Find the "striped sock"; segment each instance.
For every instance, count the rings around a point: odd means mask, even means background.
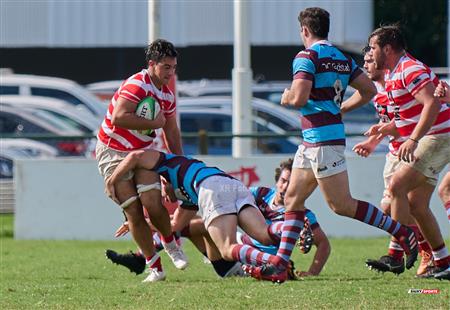
[[[235,261],[239,261],[244,264],[248,265],[259,266],[270,263],[271,264],[277,264],[279,260],[276,256],[266,253],[260,251],[248,245],[241,245],[237,244],[233,246],[232,252],[232,256]]]
[[[285,266],[289,263],[290,256],[304,224],[305,211],[289,211],[285,213],[285,218],[282,229],[281,240],[277,254],[280,259],[280,265]]]
[[[391,239],[389,246],[388,255],[394,258],[395,260],[400,261],[403,257],[404,253],[403,249],[399,243],[395,239]]]
[[[249,236],[246,234],[242,234],[241,236],[241,240],[243,244],[248,245],[249,245],[256,248],[257,247],[254,242],[254,239],[253,239]]]
[[[279,245],[281,238],[283,224],[284,222],[282,221],[275,221],[270,224],[267,229],[270,237],[274,243],[274,245]]]
[[[146,266],[149,268],[153,269],[155,268],[160,272],[162,271],[162,267],[160,258],[158,254],[156,252],[154,255],[146,258]]]
[[[370,203],[358,200],[357,209],[354,218],[360,221],[370,225],[381,229],[387,232],[393,236],[398,239],[402,237],[406,236],[406,229],[398,222],[394,220],[388,215],[385,214],[380,210],[371,204]]]
[[[446,247],[445,243],[441,245],[432,250],[434,261],[435,266],[440,267],[449,267],[450,261],[450,256]]]
[[[418,226],[416,225],[409,225],[410,228],[413,229],[416,235],[416,237],[418,241],[419,251],[424,251],[430,254],[432,253],[432,251],[431,247],[427,241],[425,239]]]

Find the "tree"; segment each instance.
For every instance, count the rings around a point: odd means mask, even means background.
[[[431,67],[448,66],[447,61],[447,41],[449,34],[447,33],[448,17],[448,0],[430,0],[426,1],[420,0],[410,0],[406,1],[392,0],[374,0],[375,9],[374,28],[391,23],[400,22],[407,41],[408,50],[412,55]]]

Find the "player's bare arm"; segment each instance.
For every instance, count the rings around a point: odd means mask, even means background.
[[[319,275],[327,261],[329,256],[331,252],[331,247],[328,238],[320,227],[318,227],[313,230],[314,238],[314,244],[317,248],[312,262],[308,271],[309,275]]]
[[[306,105],[308,99],[312,88],[312,81],[304,79],[297,79],[293,81],[290,89],[285,89],[281,99],[281,105],[299,107]]]
[[[192,218],[194,218],[197,213],[198,209],[187,209],[182,207],[178,207],[175,211],[175,212],[171,221],[172,231],[180,231],[185,227],[188,225]]]
[[[114,201],[120,204],[120,203],[115,195],[115,186],[129,171],[141,168],[150,170],[154,168],[160,157],[160,153],[156,151],[146,150],[148,151],[140,150],[137,151],[134,151],[128,154],[125,158],[117,167],[112,175],[107,179],[106,184],[105,193]]]
[[[352,96],[342,103],[341,108],[341,113],[346,113],[358,108],[367,103],[376,95],[377,91],[375,86],[371,80],[364,74],[360,74],[349,84],[357,90]]]
[[[114,108],[111,121],[114,126],[122,127],[122,128],[139,130],[150,129],[154,129],[161,128],[165,126],[166,120],[163,113],[159,113],[155,120],[151,120],[141,117],[140,117],[135,114],[136,108],[136,103],[133,102],[122,97],[118,98],[116,107]]]
[[[170,152],[179,155],[183,155],[182,145],[181,138],[180,130],[177,123],[175,114],[171,117],[168,117],[164,126],[163,129],[167,143],[168,149],[169,147]]]

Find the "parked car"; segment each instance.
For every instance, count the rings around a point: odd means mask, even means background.
[[[14,174],[14,160],[20,158],[28,158],[28,156],[17,151],[13,150],[5,150],[1,148],[0,149],[0,179],[12,179]]]
[[[43,76],[15,74],[5,74],[1,76],[0,85],[0,95],[27,95],[49,97],[59,99],[67,102],[79,109],[85,109],[98,117],[104,117],[107,106],[83,87],[75,82],[67,79]]]
[[[85,156],[90,144],[89,138],[85,140],[83,132],[58,119],[51,114],[45,111],[26,108],[19,109],[8,106],[2,105],[0,111],[0,133],[3,138],[20,138],[26,135],[44,135],[55,136],[57,139],[47,139],[42,141],[57,148],[61,155],[72,156]],[[58,139],[58,136],[81,136],[77,139]]]
[[[67,123],[85,133],[95,133],[98,129],[103,119],[93,115],[89,112],[82,110],[81,111],[64,101],[47,97],[34,96],[8,95],[0,96],[0,105],[5,105],[17,108],[28,108],[42,110],[54,115],[54,116],[62,121]]]
[[[109,81],[105,81],[92,83],[86,85],[86,88],[99,99],[104,102],[109,102],[114,94],[124,81],[125,80],[111,80]]]
[[[180,118],[181,133],[197,133],[201,130],[211,133],[232,133],[232,110],[225,108],[206,108],[201,109],[180,105],[178,111]],[[258,137],[253,139],[252,146],[252,154],[280,153],[293,154],[296,150],[301,139],[297,137],[289,137],[285,138],[275,137]],[[231,155],[232,149],[231,137],[210,137],[208,140],[208,154],[215,155]],[[280,134],[288,133],[275,124],[268,121],[258,116],[254,116],[252,123],[253,132],[257,133]],[[190,155],[199,153],[199,138],[183,138],[183,148],[185,153]]]
[[[58,151],[56,148],[44,143],[38,141],[27,139],[15,138],[13,139],[7,138],[5,139],[1,139],[0,145],[2,150],[14,151],[14,152],[22,154],[25,156],[36,158],[52,158],[58,156]]]
[[[261,99],[253,98],[252,101],[254,116],[265,122],[268,128],[278,128],[285,133],[290,133],[294,132],[301,136],[300,116],[299,112],[285,109],[280,106],[276,106],[269,102]],[[181,124],[183,130],[183,122],[182,109],[191,109],[191,114],[196,116],[195,111],[198,116],[195,121],[198,128],[202,127],[207,121],[201,119],[200,115],[206,109],[213,109],[225,111],[231,115],[232,107],[232,97],[218,97],[209,96],[205,97],[181,97],[178,101],[178,109],[180,114]],[[348,120],[344,119],[344,125],[346,130],[346,134],[350,136],[347,139],[347,150],[350,150],[356,143],[361,142],[362,134],[372,125],[376,123],[376,119],[373,121],[360,116],[360,121],[354,121],[349,116]],[[388,147],[387,141],[384,141],[377,147],[376,152],[388,152]],[[222,125],[216,124],[219,129]],[[362,114],[369,113],[373,112],[362,112]],[[217,119],[217,124],[221,121]],[[194,120],[188,120],[192,123]],[[195,125],[189,125],[192,127]]]
[[[204,96],[231,96],[232,92],[232,80],[226,80],[201,79],[203,80],[181,81],[178,82],[178,91],[183,96],[197,97]],[[291,81],[261,81],[261,82],[252,82],[252,92],[254,97],[270,101],[279,104],[280,102],[281,96],[285,88],[289,88],[291,84]]]

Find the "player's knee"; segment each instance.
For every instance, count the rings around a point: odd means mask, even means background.
[[[407,182],[395,177],[396,176],[394,176],[391,181],[389,186],[389,190],[391,194],[391,196],[398,196],[403,194],[407,194],[408,190],[407,189]]]
[[[147,210],[151,210],[155,208],[160,208],[162,203],[161,202],[161,185],[158,181],[154,183],[150,184],[138,184],[136,187],[141,201]]]
[[[143,213],[141,204],[140,204],[137,199],[136,201],[124,209],[124,212],[126,216],[128,221],[133,223],[144,220],[145,221]]]
[[[287,211],[298,210],[304,207],[304,202],[298,201],[298,199],[293,195],[289,195],[287,194],[284,199],[286,210]]]

